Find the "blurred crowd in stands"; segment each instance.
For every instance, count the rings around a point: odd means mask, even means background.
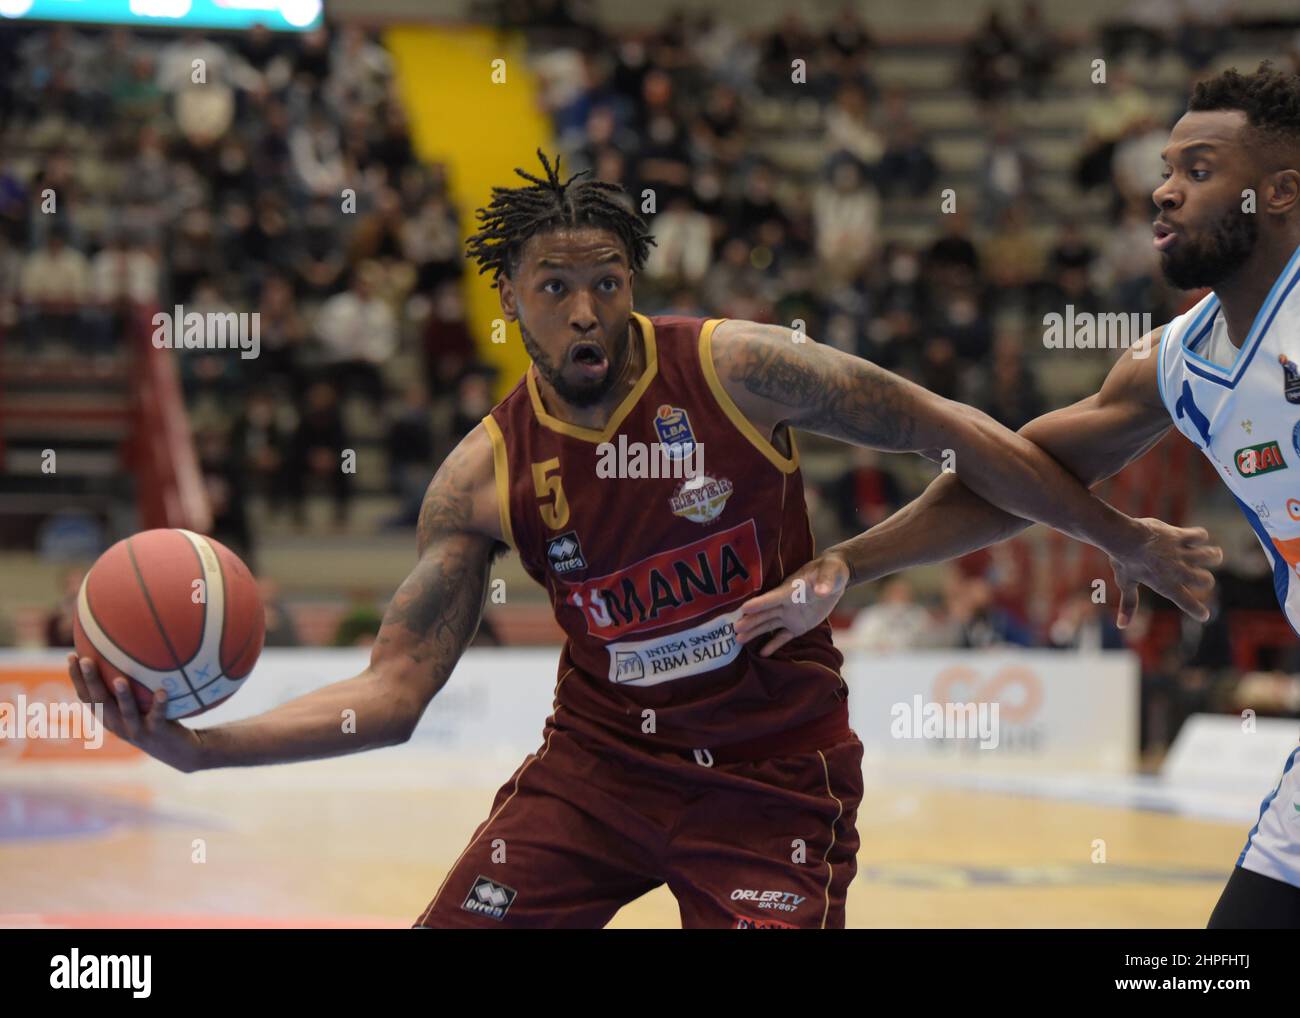
[[[933,90],[970,97],[981,119],[967,126],[983,151],[951,214],[940,214],[946,167],[907,90],[882,81],[875,64],[887,48],[849,4],[815,28],[796,13],[753,33],[708,12],[674,14],[655,30],[613,35],[562,0],[506,0],[483,9],[502,28],[524,28],[566,174],[582,169],[623,185],[638,209],[652,192],[655,247],[636,289],[639,310],[803,324],[809,335],[903,373],[933,391],[980,407],[1013,430],[1050,407],[1041,387],[1042,315],[1050,310],[1149,312],[1157,323],[1178,309],[1182,297],[1162,284],[1149,238],[1160,149],[1185,97],[1146,87],[1124,60],[1179,59],[1191,84],[1233,40],[1220,3],[1154,0],[1083,41],[1056,31],[1034,1],[990,13],[956,51],[951,80]],[[390,57],[376,34],[348,24],[305,33],[166,34],[7,23],[0,35],[0,339],[9,350],[112,356],[133,303],[262,313],[260,359],[185,352],[181,376],[221,538],[247,554],[256,546],[248,496],[298,521],[312,492],[328,496],[338,526],[348,526],[356,479],[336,466],[356,419],[369,420],[384,451],[394,526],[411,526],[433,468],[492,405],[494,384],[465,317],[461,215],[445,167],[418,159]],[[899,580],[854,627],[871,644],[1119,646],[1107,609],[1072,603],[1036,626],[1008,599],[1019,583],[1015,555],[954,567],[941,607],[921,610]],[[823,544],[870,527],[920,491],[918,480],[885,457],[845,449],[834,476],[813,479]],[[1086,120],[1054,124],[1076,150],[1067,196],[1045,186],[1023,110],[1052,97],[1061,61],[1084,45],[1109,60],[1107,86],[1088,99]],[[396,374],[389,365],[399,352],[420,369]],[[196,59],[207,69],[201,86],[192,78]],[[356,213],[340,210],[346,188]]]

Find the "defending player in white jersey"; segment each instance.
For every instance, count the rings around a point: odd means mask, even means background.
[[[1266,64],[1247,76],[1232,70],[1198,84],[1163,153],[1163,181],[1155,190],[1154,242],[1166,280],[1180,289],[1213,288],[1211,295],[1123,355],[1096,395],[1032,421],[1021,431],[1090,486],[1110,476],[1147,451],[1175,425],[1213,462],[1251,523],[1272,565],[1278,599],[1293,627],[1300,631],[1300,284],[1300,76],[1275,71]],[[828,550],[775,589],[748,601],[736,630],[743,642],[770,632],[763,654],[824,620],[848,584],[870,580],[910,566],[955,557],[1010,537],[1030,525],[979,499],[952,474],[944,474],[913,502],[867,533]],[[1286,760],[1277,786],[1267,797],[1210,920],[1211,927],[1300,927],[1300,772],[1298,747]],[[1121,595],[1118,624],[1126,626],[1137,604],[1137,585],[1124,562],[1111,560]],[[799,579],[815,595],[798,601],[791,596]],[[1209,546],[1203,550],[1205,567],[1217,565],[1221,554]]]

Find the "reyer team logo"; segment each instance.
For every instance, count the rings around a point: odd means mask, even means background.
[[[732,482],[725,478],[714,479],[706,475],[701,475],[682,482],[668,501],[673,514],[701,524],[710,522],[720,515],[734,489]]]

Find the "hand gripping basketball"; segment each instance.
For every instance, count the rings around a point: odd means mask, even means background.
[[[107,688],[93,660],[68,654],[69,674],[78,695],[86,704],[102,706],[104,726],[112,733],[176,769],[187,773],[200,768],[202,741],[199,734],[175,721],[166,720],[166,693],[162,689],[157,692],[148,711],[142,713],[135,694],[127,680],[119,676],[112,680],[113,690]]]

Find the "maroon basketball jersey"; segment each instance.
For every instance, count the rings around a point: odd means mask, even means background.
[[[828,622],[791,641],[767,659],[757,653],[769,635],[741,647],[732,629],[745,599],[773,587],[815,555],[794,440],[788,459],[742,415],[717,378],[709,349],[713,330],[722,320],[633,314],[646,348],[646,371],[601,431],[566,423],[548,414],[539,396],[534,367],[484,421],[492,439],[502,529],[530,575],[547,588],[557,620],[566,633],[556,692],[556,722],[658,747],[709,748],[770,735],[843,709],[847,694]]]

